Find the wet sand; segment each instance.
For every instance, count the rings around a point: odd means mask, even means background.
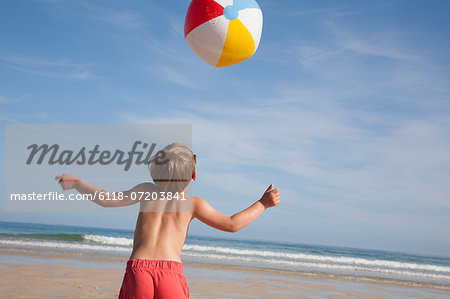
[[[450,298],[450,289],[446,286],[426,284],[417,284],[405,281],[367,280],[362,278],[333,276],[316,273],[285,271],[203,263],[184,262],[184,270],[192,298],[327,298],[331,299],[352,298]],[[25,249],[0,248],[0,298],[117,298],[124,273],[126,259],[118,256],[55,251],[48,251]]]

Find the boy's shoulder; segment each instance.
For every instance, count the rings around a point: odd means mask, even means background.
[[[199,209],[198,208],[208,204],[203,198],[194,196],[192,196],[190,197],[192,201],[192,205],[194,209],[195,210]]]

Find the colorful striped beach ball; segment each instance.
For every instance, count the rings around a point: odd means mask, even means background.
[[[239,63],[249,58],[255,53],[260,41],[263,21],[262,12],[256,1],[252,0],[192,0],[187,12],[185,23],[185,37],[188,44],[199,57],[209,64],[218,67],[224,67]]]

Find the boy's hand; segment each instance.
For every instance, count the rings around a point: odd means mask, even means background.
[[[64,190],[67,190],[75,188],[76,184],[80,182],[82,180],[78,178],[66,173],[62,173],[62,175],[58,176],[55,177],[55,178]]]
[[[280,201],[280,195],[279,188],[277,188],[273,189],[273,184],[271,184],[265,192],[260,200],[260,201],[264,206],[266,209],[272,207],[276,206]]]

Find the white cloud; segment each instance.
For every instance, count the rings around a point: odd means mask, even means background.
[[[359,54],[362,54],[402,60],[420,61],[421,57],[411,53],[407,46],[401,43],[401,37],[398,36],[392,33],[388,34],[384,33],[372,33],[372,36],[366,36],[362,38],[343,30],[336,26],[332,26],[337,39],[337,42],[340,47],[347,50],[353,51]]]
[[[108,10],[104,13],[104,9],[98,9],[96,14],[92,16],[93,19],[98,20],[117,27],[121,27],[125,29],[130,29],[134,30],[138,29],[142,29],[146,27],[146,25],[141,15],[137,11],[129,10],[118,11]]]
[[[0,104],[9,103],[18,103],[23,101],[28,96],[26,95],[22,95],[18,97],[13,98],[9,97],[6,97],[2,95],[0,95]]]
[[[9,123],[17,124],[21,123],[20,121],[14,118],[8,117],[6,117],[0,116],[0,120],[4,122]]]
[[[159,75],[163,75],[168,81],[184,86],[191,87],[196,87],[197,85],[194,80],[183,74],[181,70],[174,67],[164,66],[166,65],[162,65],[159,67],[153,67],[152,66],[151,71],[153,71],[157,70]]]
[[[68,15],[74,14],[78,17],[86,18],[108,24],[118,28],[129,30],[138,30],[146,28],[146,23],[140,12],[132,9],[114,9],[113,5],[109,4],[102,6],[97,2],[86,0],[79,0],[75,2],[56,0],[34,0],[32,1],[42,2],[48,6],[40,7],[44,9],[50,14],[55,15],[60,15],[62,11]]]
[[[98,79],[98,77],[94,76],[87,65],[72,62],[68,59],[65,58],[48,60],[26,56],[13,53],[4,53],[0,53],[0,61],[7,65],[10,68],[21,72],[39,76],[60,79],[87,80],[94,79]]]

